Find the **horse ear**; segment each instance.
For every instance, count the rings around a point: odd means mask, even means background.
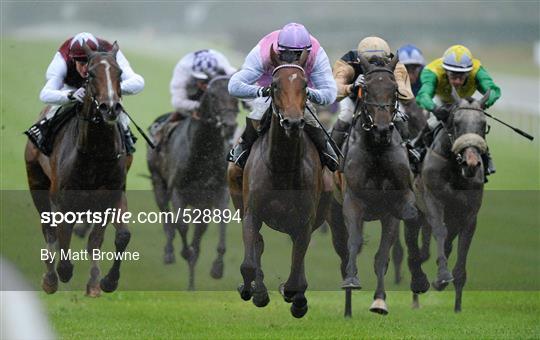
[[[396,66],[399,61],[399,58],[397,54],[391,59],[391,60],[388,65],[388,68],[393,71],[395,70]]]
[[[307,48],[304,48],[300,56],[298,64],[300,65],[298,66],[304,67],[304,66],[307,61],[309,54],[309,50],[308,52]]]
[[[116,56],[119,50],[119,46],[117,42],[118,41],[115,41],[112,46],[112,47],[110,54],[111,52],[116,59]]]
[[[90,59],[95,52],[85,43],[87,42],[83,42],[82,46],[81,46],[84,51],[85,51],[87,58],[89,58]]]
[[[457,91],[454,86],[451,86],[452,89],[451,94],[453,99],[456,104],[459,104],[461,100],[460,96],[458,95]]]
[[[491,91],[491,89],[488,89],[481,99],[479,100],[479,104],[482,109],[484,109],[486,103],[489,98]]]
[[[270,49],[270,58],[271,62],[274,67],[278,66],[281,63],[278,55],[275,51],[273,45],[274,44],[271,44]]]
[[[365,73],[369,72],[372,67],[372,66],[366,58],[360,54],[358,54],[358,60],[359,60],[363,70],[364,70],[364,74]]]

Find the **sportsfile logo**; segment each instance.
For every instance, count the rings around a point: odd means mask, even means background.
[[[86,223],[90,224],[99,225],[103,227],[110,223],[121,223],[125,224],[136,223],[177,223],[181,222],[186,223],[203,223],[207,224],[212,223],[229,223],[233,221],[241,222],[239,210],[222,209],[183,209],[179,208],[176,212],[140,212],[133,216],[133,213],[114,208],[109,208],[104,211],[94,211],[88,210],[84,212],[41,212],[40,217],[41,223],[56,227],[60,224],[65,223],[71,224],[75,223],[80,224]]]

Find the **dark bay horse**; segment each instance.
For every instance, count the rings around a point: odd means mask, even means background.
[[[299,318],[304,316],[308,309],[307,300],[304,294],[308,286],[305,274],[304,259],[310,240],[312,231],[322,224],[326,208],[321,198],[323,194],[323,169],[316,147],[304,131],[307,81],[303,67],[308,57],[306,49],[301,55],[299,61],[292,63],[281,62],[271,46],[270,56],[274,67],[271,97],[271,119],[269,131],[258,139],[253,146],[243,172],[242,183],[238,186],[237,177],[232,175],[239,168],[235,165],[229,165],[229,182],[231,193],[235,193],[234,205],[243,211],[243,227],[244,259],[240,269],[244,282],[239,288],[241,298],[247,301],[253,298],[253,303],[258,307],[265,307],[269,302],[267,289],[263,281],[264,276],[261,264],[261,258],[264,248],[264,242],[260,231],[263,222],[271,228],[289,235],[293,242],[291,271],[288,280],[279,287],[285,301],[292,304],[290,309],[293,316]]]
[[[453,88],[454,107],[443,122],[444,129],[438,133],[424,160],[421,173],[417,180],[416,186],[419,190],[425,210],[425,220],[432,228],[437,244],[437,259],[438,269],[437,278],[432,284],[435,289],[442,290],[453,280],[456,292],[455,303],[455,312],[461,311],[461,298],[466,279],[466,263],[468,251],[476,228],[478,214],[482,201],[484,182],[484,169],[481,155],[487,151],[487,145],[485,139],[487,122],[483,111],[485,102],[489,97],[489,91],[478,101],[460,98]],[[448,269],[448,257],[452,249],[452,242],[459,236],[457,262],[451,274]],[[418,264],[414,259],[410,259],[409,263]]]
[[[88,58],[88,77],[84,102],[77,110],[77,114],[62,127],[55,139],[52,154],[48,157],[39,152],[32,143],[28,142],[25,151],[25,159],[30,191],[35,205],[39,213],[51,211],[64,213],[71,212],[103,212],[109,208],[117,208],[127,212],[127,202],[125,194],[126,176],[133,156],[127,155],[117,121],[122,112],[120,82],[121,71],[116,61],[118,46],[115,42],[110,53],[92,51],[84,45]],[[87,285],[87,295],[98,296],[101,290],[111,292],[117,288],[120,272],[121,258],[116,257],[114,263],[106,276],[99,281],[100,272],[97,261],[92,261],[91,275]],[[59,257],[60,259],[55,271],[54,261],[46,260],[47,272],[43,275],[42,288],[46,293],[55,293],[58,288],[58,276],[62,282],[67,282],[72,278],[73,266],[69,259]],[[56,246],[65,253],[69,251],[73,224],[65,222],[54,227],[47,223],[42,223],[42,229],[49,252],[53,252]],[[116,255],[123,254],[129,242],[130,234],[127,225],[118,221],[113,221],[116,231],[115,239]],[[97,224],[90,233],[87,250],[91,255],[93,250],[100,248],[104,237],[105,227]]]
[[[183,211],[196,218],[195,208],[199,211],[219,209],[221,211],[228,209],[229,195],[226,178],[227,163],[225,158],[228,142],[234,132],[238,110],[238,101],[229,95],[227,88],[229,77],[214,77],[202,97],[198,115],[186,118],[172,131],[170,136],[159,151],[149,148],[147,154],[147,161],[151,176],[154,193],[159,209],[163,212],[169,212],[170,203],[174,212]],[[176,224],[169,221],[163,225],[167,240],[165,248],[164,263],[174,263],[173,240],[177,229],[182,239],[181,256],[188,261],[189,269],[189,289],[194,290],[194,269],[199,256],[201,239],[209,224],[200,219],[198,223],[193,223],[195,227],[192,241],[189,245],[187,235],[190,221],[181,217]],[[225,241],[226,223],[221,219],[219,242],[217,248],[217,255],[210,274],[215,278],[221,278],[223,274],[223,256],[226,250]],[[192,212],[185,210],[188,206],[193,208]]]
[[[362,89],[362,95],[359,116],[355,119],[350,138],[348,140],[348,152],[345,157],[343,177],[341,184],[343,199],[343,217],[349,236],[347,246],[349,255],[345,279],[341,287],[347,290],[360,288],[356,259],[363,243],[363,221],[381,220],[382,228],[380,245],[375,258],[374,268],[377,278],[377,287],[370,311],[386,315],[388,311],[385,299],[384,278],[388,265],[390,248],[394,244],[400,220],[416,220],[418,216],[412,185],[412,178],[406,150],[401,144],[402,140],[393,122],[396,111],[397,85],[393,72],[398,61],[397,56],[384,67],[371,65],[364,57],[360,56],[360,61],[365,73],[365,84]],[[427,291],[429,284],[424,274],[422,277],[414,277],[410,287],[419,292]],[[336,202],[332,203],[330,224],[340,222],[339,209],[335,209]]]

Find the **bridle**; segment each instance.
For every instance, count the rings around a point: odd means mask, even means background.
[[[86,121],[95,124],[100,124],[104,121],[102,116],[102,112],[99,109],[100,104],[91,90],[90,83],[92,77],[92,71],[99,65],[97,64],[88,68],[87,72],[87,76],[84,81],[83,86],[86,90],[86,96],[90,98],[92,105],[91,109],[93,109],[101,114],[96,114],[89,117],[85,117],[80,115],[78,116],[79,120]],[[115,68],[120,71],[118,76],[120,79],[122,71],[121,68],[117,65],[109,65]],[[96,56],[94,54],[93,56],[89,56],[88,63],[89,65],[91,60]],[[111,112],[113,109],[113,107],[109,107],[107,112]],[[121,93],[118,93],[119,97],[121,98]]]
[[[362,129],[365,131],[371,131],[374,126],[374,121],[372,116],[368,109],[368,106],[380,108],[380,109],[390,111],[392,116],[390,125],[391,123],[392,127],[395,120],[398,112],[398,97],[397,84],[395,94],[393,102],[388,103],[383,103],[368,101],[364,99],[366,94],[368,93],[366,84],[361,86],[362,93],[362,97],[359,98],[360,104],[360,112],[359,116],[362,120]],[[390,73],[394,78],[394,74],[392,70],[385,68],[376,68],[369,71],[364,74],[366,79],[368,75],[375,73],[385,72]]]
[[[284,128],[283,123],[285,119],[282,113],[279,108],[275,105],[274,96],[274,88],[275,90],[274,82],[272,82],[271,88],[271,92],[270,96],[271,102],[272,112],[278,116],[280,126]],[[274,76],[278,70],[286,68],[295,68],[301,71],[305,79],[305,72],[304,68],[296,64],[292,64],[288,63],[290,64],[283,64],[276,67],[274,69],[272,72],[272,77],[275,77]]]

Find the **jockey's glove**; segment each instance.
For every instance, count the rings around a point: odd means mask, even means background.
[[[450,109],[447,105],[437,105],[432,111],[433,115],[440,121],[446,121],[449,115],[451,110]]]
[[[85,88],[82,87],[68,94],[68,99],[72,100],[76,100],[82,103],[84,100],[84,99],[86,92]]]
[[[271,94],[271,88],[270,86],[266,86],[264,87],[260,87],[257,91],[257,97],[269,97]]]

